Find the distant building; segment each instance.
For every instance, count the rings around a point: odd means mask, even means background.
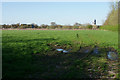
[[[94,19],[94,25],[96,25],[96,19]]]
[[[93,29],[96,29],[97,28],[96,23],[96,19],[94,19],[94,22]]]
[[[34,24],[32,24],[32,28],[34,28]]]

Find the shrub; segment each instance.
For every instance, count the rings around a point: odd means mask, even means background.
[[[74,29],[79,29],[79,26],[74,26]]]
[[[18,27],[21,29],[25,29],[25,27],[23,26]]]
[[[92,29],[94,27],[91,25],[87,25],[88,30],[89,29]]]
[[[66,25],[61,28],[65,29],[73,29],[73,26]]]

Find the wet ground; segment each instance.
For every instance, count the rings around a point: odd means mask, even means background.
[[[35,60],[36,58],[38,62],[36,62],[33,64],[37,66],[39,65],[44,67],[43,69],[43,72],[39,72],[34,74],[29,75],[30,78],[40,78],[44,79],[45,78],[49,79],[54,78],[58,78],[62,79],[67,78],[69,79],[74,78],[99,78],[97,79],[104,78],[117,78],[118,74],[118,65],[119,67],[118,60],[118,55],[117,51],[113,48],[110,47],[106,48],[102,48],[98,46],[90,47],[92,46],[81,47],[75,52],[71,45],[68,49],[66,46],[67,45],[61,46],[58,44],[49,44],[47,45],[51,47],[51,51],[47,52],[48,53],[45,57],[44,54],[41,58],[41,55],[35,57]],[[47,66],[45,67],[43,66]],[[38,63],[39,62],[41,63]]]

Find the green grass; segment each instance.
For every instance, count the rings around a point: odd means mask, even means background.
[[[111,25],[104,25],[106,26],[102,26],[99,28],[105,30],[116,31],[117,33],[118,29],[118,25],[113,26]]]
[[[108,47],[112,47],[119,51],[118,48],[118,36],[117,32],[97,30],[50,30],[49,30],[3,30],[2,33],[2,45],[3,65],[3,78],[31,78],[43,78],[41,79],[48,78],[81,78],[85,77],[89,78],[89,74],[92,72],[94,78],[102,73],[106,73],[105,70],[107,68],[106,61],[106,53],[105,48]],[[81,47],[89,46],[93,47],[96,45],[102,48],[100,50],[102,54],[98,56],[90,55],[89,56],[84,58],[85,59],[81,59],[81,54],[77,52],[80,48]],[[67,54],[59,53],[55,51],[51,50],[54,45],[58,45],[67,49],[69,49],[72,45],[72,52],[71,54]],[[93,69],[90,71],[88,71],[88,67],[89,68]],[[77,33],[79,36],[78,38],[76,35]],[[47,44],[52,44],[52,48],[50,45]]]

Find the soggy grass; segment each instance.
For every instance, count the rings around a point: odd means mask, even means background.
[[[76,30],[78,31],[70,30],[3,30],[2,35],[2,41],[3,64],[3,78],[42,78],[40,79],[49,78],[62,78],[60,79],[66,78],[70,78],[68,79],[75,78],[100,78],[100,76],[104,75],[104,76],[108,75],[106,70],[108,65],[107,64],[106,54],[107,52],[105,48],[108,47],[112,47],[118,51],[118,36],[117,32],[97,30]],[[83,48],[87,46],[91,46],[93,49],[96,45],[100,47],[100,55],[90,55],[90,53],[86,55],[83,54],[78,52],[81,48]],[[55,49],[55,48],[60,47],[66,49],[72,49],[71,53],[67,54],[62,53],[58,53]],[[78,38],[76,34],[80,35],[79,36]]]

